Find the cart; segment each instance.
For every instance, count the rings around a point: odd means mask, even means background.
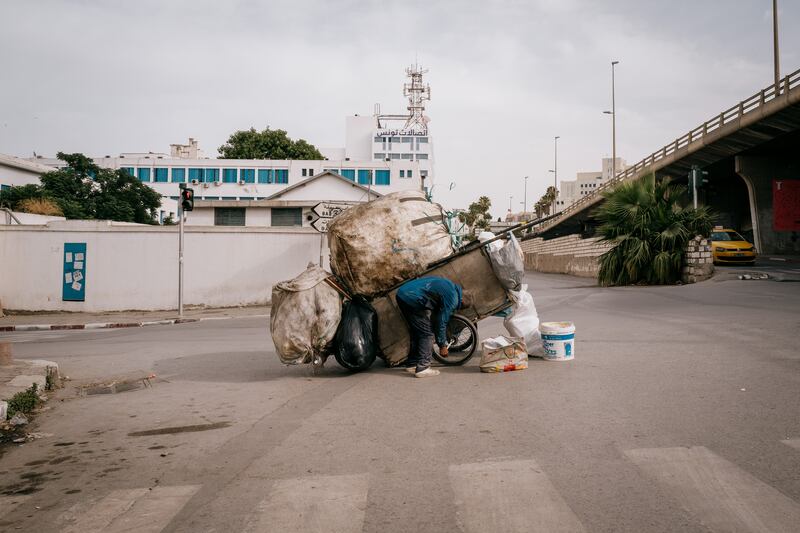
[[[471,358],[478,346],[477,322],[485,318],[502,312],[512,306],[507,292],[494,273],[487,250],[487,244],[496,240],[507,240],[513,232],[523,231],[543,221],[536,221],[515,226],[504,231],[491,240],[483,243],[472,242],[454,254],[432,264],[417,277],[438,276],[451,280],[473,294],[473,305],[453,315],[447,327],[450,355],[446,358],[439,355],[438,351],[434,350],[433,357],[444,365],[462,365]],[[383,359],[388,366],[395,366],[406,360],[410,347],[410,337],[407,326],[396,302],[396,293],[402,283],[370,300],[378,316],[378,337]]]

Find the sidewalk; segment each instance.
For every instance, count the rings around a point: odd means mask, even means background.
[[[269,316],[269,306],[254,306],[250,307],[222,308],[197,308],[185,310],[183,318],[178,318],[177,310],[157,311],[130,311],[99,313],[61,312],[47,312],[24,314],[8,314],[0,318],[0,331],[14,331],[64,329],[98,329],[122,327],[133,327],[213,320],[240,318],[265,318]]]

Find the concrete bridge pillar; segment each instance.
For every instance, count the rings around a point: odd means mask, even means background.
[[[776,210],[773,204],[775,198],[784,198],[788,187],[783,188],[783,182],[800,182],[800,158],[789,156],[735,156],[735,172],[743,178],[747,186],[753,227],[754,243],[760,254],[800,254],[800,200],[789,206],[784,205],[781,211],[785,213],[787,208],[793,210],[797,225],[791,229],[786,226],[785,221],[776,220]]]

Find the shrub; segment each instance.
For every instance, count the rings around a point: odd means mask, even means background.
[[[63,216],[63,212],[59,206],[52,199],[44,197],[46,198],[29,198],[21,201],[18,206],[19,210],[26,213],[53,216]]]
[[[600,257],[599,283],[605,286],[643,283],[650,284],[674,284],[680,277],[683,255],[689,240],[697,235],[707,235],[713,224],[713,215],[707,207],[695,209],[685,207],[686,188],[667,178],[660,180],[650,175],[635,181],[626,182],[603,194],[605,201],[594,213],[600,224],[597,231],[603,240],[616,244]]]

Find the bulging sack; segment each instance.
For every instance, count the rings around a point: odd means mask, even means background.
[[[452,255],[453,249],[441,205],[429,202],[422,193],[414,191],[401,191],[384,196],[376,200],[353,207],[334,218],[328,229],[331,269],[352,293],[371,297],[423,272],[429,264]]]
[[[335,357],[338,363],[345,368],[355,371],[365,370],[373,363],[377,355],[379,344],[377,338],[378,329],[377,314],[370,304],[362,298],[356,297],[352,300],[345,303],[341,321],[335,337]]]
[[[509,297],[513,303],[511,310],[511,314],[504,319],[504,326],[512,337],[519,337],[523,338],[529,354],[534,354],[538,355],[543,352],[539,327],[539,319],[532,295],[527,290],[527,285],[524,283],[519,291],[508,290]]]
[[[512,232],[505,244],[501,247],[497,247],[498,240],[487,245],[489,257],[492,265],[493,271],[504,288],[515,291],[519,291],[522,284],[524,273],[524,255],[521,246]]]
[[[498,336],[498,337],[486,339],[482,342],[482,353],[480,363],[480,370],[483,372],[502,372],[520,370],[528,368],[528,358],[524,340],[521,338]]]
[[[340,321],[342,308],[339,292],[323,281],[331,275],[318,266],[310,264],[306,270],[294,279],[276,284],[273,288],[270,324],[270,330],[275,347],[282,364],[301,364],[314,362],[315,358],[324,359],[330,351]]]

